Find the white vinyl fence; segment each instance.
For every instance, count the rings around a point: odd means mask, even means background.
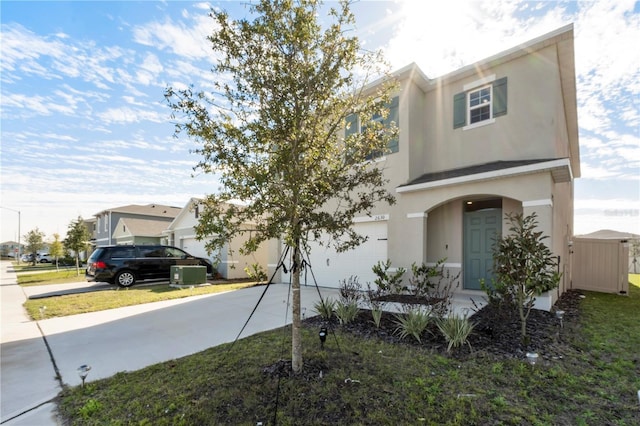
[[[629,271],[629,244],[627,240],[580,238],[574,238],[573,242],[572,277],[572,288],[599,292],[623,294],[627,295],[629,291],[628,275]]]

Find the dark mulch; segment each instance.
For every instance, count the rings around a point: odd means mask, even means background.
[[[447,344],[434,323],[430,325],[420,342],[412,337],[401,339],[395,331],[397,327],[395,315],[388,313],[383,314],[380,328],[376,328],[372,320],[371,312],[363,309],[353,323],[339,326],[335,317],[328,323],[318,316],[304,320],[305,326],[318,329],[327,325],[330,331],[340,329],[364,338],[377,338],[389,343],[413,345],[458,358],[464,358],[481,354],[498,359],[524,358],[527,351],[536,351],[545,359],[562,358],[571,348],[563,338],[564,330],[555,314],[556,309],[564,311],[563,324],[576,324],[579,313],[580,292],[571,290],[564,293],[551,312],[532,309],[527,322],[527,334],[530,342],[523,344],[521,337],[521,323],[518,315],[509,315],[490,306],[486,306],[474,313],[469,319],[476,324],[469,338],[470,348],[466,345],[447,354]]]

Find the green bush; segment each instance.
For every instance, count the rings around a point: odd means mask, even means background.
[[[407,269],[400,267],[394,272],[390,272],[391,265],[391,261],[388,260],[384,263],[380,261],[372,267],[372,269],[377,278],[374,281],[382,293],[389,294],[399,294],[407,291],[408,289],[403,283],[402,278]]]
[[[529,314],[535,303],[535,297],[558,286],[560,279],[560,275],[557,270],[557,259],[543,241],[547,238],[537,228],[536,212],[526,217],[521,214],[506,214],[506,220],[510,223],[509,234],[497,240],[493,247],[493,263],[494,281],[491,287],[485,286],[490,303],[496,303],[519,314],[521,325],[521,334],[523,343],[527,344],[526,325]]]
[[[358,306],[357,302],[352,302],[338,301],[335,306],[335,314],[339,321],[341,325],[350,323],[356,318],[360,310]]]
[[[376,328],[380,328],[381,318],[382,318],[383,310],[379,307],[372,307],[371,311],[373,319],[374,325],[375,323]]]
[[[319,315],[325,320],[329,320],[333,316],[336,306],[336,301],[331,298],[326,298],[319,301],[314,304],[314,311]]]
[[[431,321],[431,315],[428,311],[418,308],[410,308],[405,314],[395,315],[396,319],[395,323],[397,326],[395,331],[401,338],[405,338],[412,335],[418,342],[421,342],[421,336]]]
[[[450,352],[452,348],[458,348],[466,343],[471,348],[468,338],[475,326],[466,316],[450,315],[447,317],[438,319],[437,324],[438,328],[448,343],[447,351]]]

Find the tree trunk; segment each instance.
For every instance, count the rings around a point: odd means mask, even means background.
[[[301,315],[300,280],[301,266],[300,252],[298,247],[294,247],[294,257],[292,283],[292,290],[293,294],[292,303],[292,371],[297,374],[301,372],[303,366],[301,332]]]
[[[529,339],[527,335],[526,328],[528,315],[528,311],[526,315],[525,312],[525,308],[521,303],[519,306],[519,311],[521,323],[521,340],[524,345],[528,345],[529,343]]]

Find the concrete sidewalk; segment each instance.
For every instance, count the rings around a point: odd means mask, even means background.
[[[3,425],[56,425],[54,414],[55,404],[48,402],[61,391],[60,383],[56,378],[56,373],[44,340],[36,322],[30,321],[23,307],[26,297],[21,287],[17,285],[17,279],[10,262],[2,261],[0,265],[1,328],[0,363],[1,378],[0,383],[0,420]]]
[[[37,410],[27,411],[53,398],[61,389],[55,377],[54,361],[60,375],[60,381],[66,385],[76,386],[82,383],[76,371],[80,365],[89,364],[92,368],[86,381],[109,377],[120,371],[132,371],[154,364],[192,354],[235,339],[266,287],[261,286],[219,294],[192,297],[60,318],[47,319],[36,322],[29,321],[21,306],[25,299],[25,294],[19,286],[9,283],[16,277],[7,271],[3,261],[2,313],[2,423],[23,412],[29,412],[5,424],[10,425],[30,424],[47,425],[56,424],[53,415],[55,407],[51,404],[45,404]],[[282,284],[275,284],[270,286],[240,338],[260,332],[280,327],[291,322],[291,315],[287,305],[289,286]],[[303,287],[301,291],[302,310],[312,316],[313,305],[319,298],[316,287]],[[322,297],[338,298],[338,289],[321,288]],[[35,294],[48,292],[45,288],[30,287],[29,292]],[[5,366],[5,350],[15,355]],[[51,358],[39,329],[43,332],[52,354]],[[9,332],[5,344],[5,323]],[[5,316],[6,309],[11,309],[13,314]],[[30,359],[23,358],[28,350]]]

